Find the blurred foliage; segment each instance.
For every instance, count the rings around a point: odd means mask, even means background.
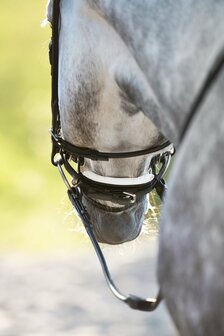
[[[65,189],[58,175],[57,171],[50,163],[50,155],[51,145],[48,130],[51,121],[50,108],[50,70],[48,62],[48,45],[51,32],[49,27],[41,28],[41,23],[45,15],[46,0],[31,0],[27,1],[19,0],[0,1],[0,43],[1,47],[0,62],[0,138],[1,152],[0,175],[0,251],[10,251],[15,250],[31,252],[48,251],[58,249],[67,250],[80,245],[84,238],[77,232],[71,233],[70,229],[78,224],[74,222],[76,216],[63,218],[71,209],[67,201]]]

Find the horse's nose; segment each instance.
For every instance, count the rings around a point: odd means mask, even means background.
[[[144,218],[144,214],[147,206],[146,199],[145,197],[127,209],[123,211],[109,211],[106,206],[102,207],[103,206],[98,207],[96,203],[93,203],[86,198],[85,203],[93,225],[95,235],[98,241],[98,242],[110,244],[120,244],[129,241],[134,240],[140,234]]]

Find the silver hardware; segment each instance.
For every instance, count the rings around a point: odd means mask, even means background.
[[[54,162],[58,165],[57,166],[58,170],[62,178],[62,179],[68,190],[71,190],[72,188],[66,176],[62,167],[61,160],[61,159],[58,160]],[[59,156],[61,155],[59,154],[58,154]]]

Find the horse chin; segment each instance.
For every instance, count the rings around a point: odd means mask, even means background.
[[[117,244],[121,244],[136,239],[139,235],[141,231],[144,219],[144,215],[147,208],[147,200],[145,196],[138,201],[134,204],[129,207],[124,209],[120,208],[116,205],[110,206],[93,201],[88,198],[84,196],[83,198],[83,202],[86,207],[93,225],[94,233],[98,242],[113,245]]]

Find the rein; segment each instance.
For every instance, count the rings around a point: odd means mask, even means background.
[[[163,177],[169,164],[171,156],[174,154],[174,148],[168,141],[161,145],[137,151],[112,153],[102,152],[90,148],[82,147],[78,147],[64,140],[62,136],[61,128],[58,93],[58,71],[59,49],[60,13],[60,0],[53,0],[52,38],[49,53],[50,57],[52,81],[52,127],[50,131],[52,142],[52,151],[51,160],[53,165],[57,167],[60,174],[67,188],[67,194],[76,212],[80,218],[93,245],[100,262],[107,283],[113,294],[120,300],[128,304],[131,308],[143,311],[152,311],[156,309],[162,298],[160,291],[155,299],[145,299],[132,295],[123,295],[116,287],[111,277],[105,258],[93,232],[93,226],[89,215],[82,201],[84,195],[96,204],[96,200],[108,200],[113,201],[123,206],[121,210],[128,208],[142,197],[155,189],[162,200],[166,185]],[[91,172],[82,172],[82,167],[86,158],[99,161],[108,161],[111,159],[121,159],[141,156],[150,154],[151,160],[148,175],[137,178],[110,178],[97,175]],[[68,180],[65,173],[65,169],[72,178],[72,185]],[[76,161],[77,169],[72,163]]]

